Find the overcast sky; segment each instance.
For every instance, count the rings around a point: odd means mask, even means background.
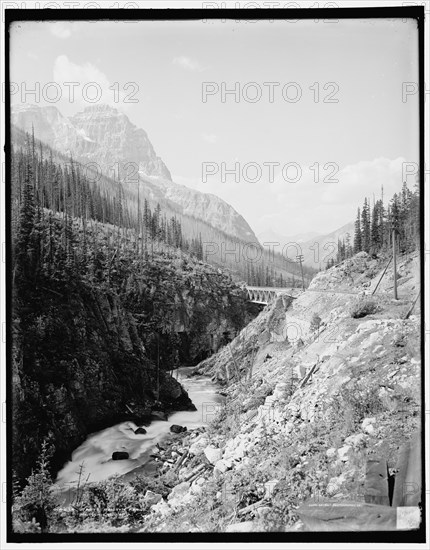
[[[111,104],[124,111],[133,123],[145,129],[159,156],[164,160],[176,182],[220,196],[244,216],[257,234],[269,229],[284,235],[313,231],[323,233],[334,230],[354,218],[358,206],[366,195],[379,197],[382,184],[386,198],[402,186],[402,162],[418,162],[418,94],[414,93],[418,79],[418,39],[415,21],[397,20],[340,21],[333,23],[311,21],[289,22],[135,22],[21,23],[15,25],[11,34],[11,81],[20,84],[26,81],[28,88],[56,81],[62,88],[62,98],[50,104],[40,97],[40,104],[56,105],[63,114],[69,116],[91,104],[83,98],[83,86],[89,82],[97,82],[103,90],[102,102]],[[63,82],[78,81],[73,103]],[[235,82],[240,95],[236,103],[234,94],[222,96],[222,88],[234,89]],[[222,181],[222,168],[240,170],[239,181],[227,173]],[[34,96],[26,95],[25,102],[36,103]],[[202,88],[212,93],[203,101]],[[401,97],[407,82],[410,95]],[[23,98],[17,92],[12,101],[21,102]],[[127,97],[139,102],[125,104]],[[114,88],[119,88],[120,95],[115,98]],[[261,99],[253,100],[261,91]]]

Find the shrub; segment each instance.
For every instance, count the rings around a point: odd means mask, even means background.
[[[170,493],[170,489],[164,484],[162,478],[155,478],[140,474],[134,479],[130,482],[131,485],[135,490],[138,493],[146,494],[146,491],[151,491],[155,493],[160,494],[165,498]],[[166,480],[169,481],[169,478]]]
[[[377,385],[367,380],[361,381],[352,381],[343,387],[332,403],[333,415],[341,430],[344,438],[350,433],[353,433],[360,425],[363,419],[370,416],[374,416],[380,413],[384,410],[384,406],[379,396]]]
[[[310,330],[313,332],[315,332],[319,330],[322,320],[316,313],[314,313],[310,324]]]
[[[281,480],[275,487],[272,493],[272,507],[264,519],[265,530],[273,532],[283,531],[294,524],[299,518],[296,511],[301,502],[311,495],[311,488],[307,486],[305,475],[302,471],[295,471],[288,475],[288,480]]]
[[[379,307],[376,301],[370,298],[366,298],[364,299],[360,299],[357,303],[353,305],[351,309],[350,314],[352,318],[361,318],[374,313],[378,312],[380,308]]]
[[[144,495],[138,492],[129,484],[116,477],[113,477],[104,481],[86,486],[81,495],[79,501],[73,506],[74,510],[74,519],[77,523],[98,522],[106,523],[113,526],[119,526],[124,524],[141,520],[147,512],[149,507],[143,499]]]
[[[36,470],[27,478],[27,484],[20,495],[15,498],[12,509],[14,529],[18,532],[45,532],[49,530],[49,525],[59,504],[58,498],[53,489],[52,479],[49,470],[49,461],[53,453],[54,449],[48,446],[48,442],[43,441],[40,456],[38,460]]]

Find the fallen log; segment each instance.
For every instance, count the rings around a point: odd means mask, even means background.
[[[205,472],[207,468],[205,468],[198,472],[193,476],[189,479],[188,480],[189,483],[191,483],[193,482],[201,476]]]
[[[186,476],[185,475],[184,481],[188,481],[197,473],[205,469],[206,469],[207,466],[205,464],[201,464],[191,472]]]
[[[178,470],[180,467],[185,461],[188,456],[189,450],[188,448],[180,457],[176,464],[174,468],[174,471],[178,471]]]

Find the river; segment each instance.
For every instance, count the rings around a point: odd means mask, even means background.
[[[170,415],[167,421],[155,420],[148,426],[144,427],[148,432],[143,435],[137,435],[133,432],[139,427],[131,421],[123,422],[92,434],[72,453],[71,460],[64,465],[57,475],[56,485],[62,492],[76,487],[79,469],[83,465],[82,481],[88,478],[88,483],[101,481],[115,474],[122,475],[144,465],[150,460],[149,456],[153,451],[155,444],[161,442],[170,431],[170,425],[175,424],[186,426],[189,430],[205,425],[210,422],[217,410],[222,405],[223,399],[217,392],[217,387],[209,377],[200,375],[196,376],[190,376],[194,367],[181,367],[173,373],[187,391],[197,410],[193,411],[179,411]],[[125,451],[130,454],[128,460],[112,460],[112,454],[116,451]]]

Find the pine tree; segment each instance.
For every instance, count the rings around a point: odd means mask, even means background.
[[[361,225],[360,208],[358,208],[358,212],[357,217],[355,224],[354,245],[354,253],[359,253],[362,249],[362,238]]]
[[[34,254],[34,244],[33,233],[36,215],[36,205],[34,192],[35,190],[33,175],[33,163],[30,154],[27,154],[27,159],[19,217],[15,248],[15,268],[26,277],[30,277],[32,273],[32,257]]]
[[[380,213],[381,203],[378,199],[373,208],[372,215],[371,227],[370,244],[370,248],[374,253],[381,248],[382,244],[381,240],[380,225],[381,216]]]
[[[352,252],[351,237],[349,232],[348,232],[345,237],[345,252],[346,258],[350,258],[352,256],[353,250]]]
[[[370,224],[369,205],[366,198],[365,198],[362,210],[361,219],[361,224],[362,236],[361,240],[362,248],[365,252],[370,252]]]
[[[53,513],[58,504],[58,499],[57,495],[53,489],[53,484],[51,476],[49,472],[49,461],[53,453],[53,448],[48,447],[47,441],[42,442],[41,451],[36,470],[30,476],[27,480],[27,484],[21,495],[16,498],[14,502],[14,516],[24,521],[31,522],[33,518],[40,526],[42,532],[47,532],[50,520]]]

